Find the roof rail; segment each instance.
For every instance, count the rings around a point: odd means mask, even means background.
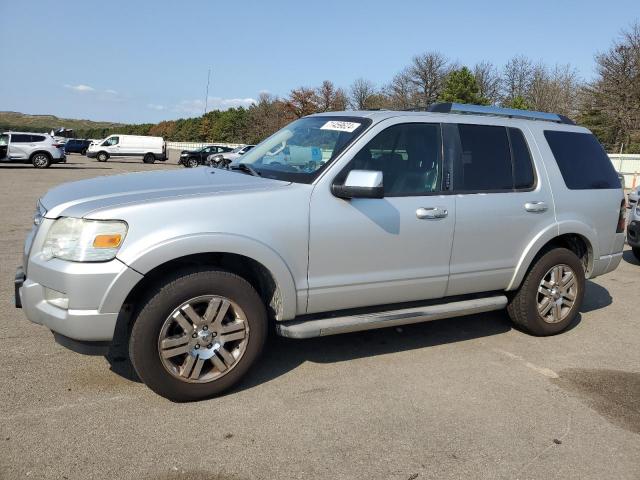
[[[500,116],[512,118],[547,121],[564,124],[575,125],[575,122],[563,115],[552,113],[532,111],[516,109],[471,104],[449,103],[436,103],[429,106],[428,112],[447,113],[474,114]]]

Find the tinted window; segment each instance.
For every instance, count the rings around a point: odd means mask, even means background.
[[[535,180],[531,156],[530,152],[523,134],[521,130],[514,128],[508,128],[513,161],[513,169],[514,185],[516,189],[528,189],[534,186]]]
[[[31,141],[34,142],[41,142],[45,141],[45,137],[40,135],[32,135],[31,137]]]
[[[600,144],[592,134],[574,132],[552,131],[545,131],[544,134],[555,158],[567,187],[571,189],[618,189],[622,187],[611,162]]]
[[[445,129],[447,141],[447,153],[451,156],[454,173],[454,189],[458,191],[476,192],[513,190],[513,182],[511,157],[506,128],[498,126],[459,124],[445,124]]]
[[[336,180],[339,184],[344,182],[349,171],[353,169],[382,171],[385,196],[399,196],[420,195],[440,190],[441,157],[440,134],[440,127],[436,124],[409,123],[392,126],[376,135],[363,149],[359,151],[349,165]]]
[[[14,143],[30,143],[31,141],[31,137],[30,135],[20,134],[12,134],[11,137],[11,142]]]

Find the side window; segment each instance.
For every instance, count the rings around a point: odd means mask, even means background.
[[[385,196],[403,196],[420,195],[439,191],[442,166],[440,124],[407,123],[392,126],[377,134],[363,149],[359,151],[347,167],[336,179],[337,183],[344,182],[349,171],[356,169],[382,171]]]
[[[31,137],[31,141],[34,142],[41,142],[45,141],[45,137],[40,135],[32,135]]]
[[[514,186],[516,190],[523,189],[529,189],[534,187],[535,179],[532,160],[530,152],[523,134],[521,130],[516,128],[508,128],[513,164],[513,168]]]
[[[453,187],[456,192],[513,191],[513,177],[511,155],[506,128],[499,126],[464,124],[444,124],[443,129],[445,133],[447,155],[449,156],[453,165],[454,177]]]
[[[105,146],[113,146],[118,144],[119,142],[119,137],[110,137],[102,144]]]
[[[11,142],[14,143],[30,143],[31,141],[31,135],[19,134],[12,134],[11,137]]]
[[[620,181],[611,162],[603,148],[593,134],[586,133],[546,130],[544,134],[554,156],[566,185],[570,189],[620,189]]]

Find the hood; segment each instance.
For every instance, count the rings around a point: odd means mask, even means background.
[[[240,192],[255,190],[276,189],[290,184],[287,182],[251,176],[240,172],[201,167],[189,169],[184,169],[159,172],[142,172],[100,177],[63,184],[48,191],[40,200],[47,212],[45,218],[55,218],[62,216],[82,217],[95,210],[131,203],[149,202],[191,195],[209,195],[221,193]]]

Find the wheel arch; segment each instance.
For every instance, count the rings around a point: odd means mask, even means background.
[[[574,252],[583,263],[586,277],[589,278],[594,266],[594,259],[598,258],[596,235],[594,231],[586,225],[576,222],[572,225],[565,225],[559,228],[550,228],[542,232],[529,243],[518,263],[507,290],[513,290],[518,288],[526,275],[541,255],[554,248],[566,248]]]
[[[141,290],[151,285],[161,277],[163,273],[176,268],[205,265],[226,270],[245,278],[258,292],[263,299],[271,317],[277,320],[287,320],[295,317],[297,309],[297,296],[293,276],[282,257],[269,247],[248,237],[234,236],[228,239],[226,235],[209,234],[173,239],[153,247],[131,261],[122,260],[133,269],[144,276],[129,293],[124,303],[139,296]]]
[[[48,157],[50,161],[53,160],[53,157],[51,153],[46,150],[36,150],[30,154],[29,159],[31,162],[35,156],[35,155],[40,154],[44,154]]]

